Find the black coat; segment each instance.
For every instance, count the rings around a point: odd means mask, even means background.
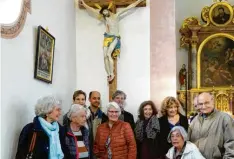
[[[134,133],[135,125],[134,118],[132,114],[124,110],[123,115],[124,113],[124,122],[128,122],[130,125]]]
[[[34,132],[36,132],[36,139],[35,146],[33,152],[33,159],[48,159],[49,157],[49,147],[50,149],[49,142],[49,138],[46,133],[43,129],[38,119],[38,117],[35,117],[33,123],[30,123],[25,126],[21,132],[19,139],[17,152],[16,154],[16,158],[14,159],[25,159],[29,150],[33,133]]]
[[[168,143],[167,139],[171,129],[170,128],[167,116],[161,116],[163,117],[159,118],[160,128],[160,152],[161,156],[165,156],[168,151],[172,146],[172,144],[170,143]],[[184,116],[180,114],[178,115],[180,115],[179,124],[180,126],[184,127],[187,132],[188,130],[188,119]]]

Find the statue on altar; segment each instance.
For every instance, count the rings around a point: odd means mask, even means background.
[[[179,78],[180,86],[180,90],[185,90],[186,88],[186,73],[187,73],[186,69],[186,65],[184,64],[183,63],[182,67],[179,72]]]
[[[122,14],[135,7],[140,3],[144,1],[145,0],[138,0],[127,7],[123,9],[116,13],[113,13],[109,10],[111,9],[112,3],[107,7],[102,7],[97,4],[95,6],[99,9],[95,9],[87,5],[84,1],[85,0],[79,0],[80,4],[82,5],[90,12],[104,23],[106,28],[106,32],[104,34],[103,50],[104,56],[105,69],[107,73],[107,79],[110,83],[114,78],[115,76],[114,73],[114,62],[112,58],[113,57],[115,58],[119,56],[120,52],[121,43],[120,40],[119,27],[118,25]]]

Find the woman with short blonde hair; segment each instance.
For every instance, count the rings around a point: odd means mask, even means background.
[[[168,134],[169,134],[171,129],[176,126],[180,126],[184,127],[187,132],[188,128],[188,121],[187,117],[183,116],[184,112],[180,103],[175,97],[169,96],[163,100],[161,108],[161,112],[163,116],[160,119],[159,117],[160,127],[160,131],[161,129],[160,136],[160,146],[161,150],[160,151],[163,158],[171,146],[173,145],[167,141]]]
[[[167,115],[167,111],[170,106],[175,104],[177,108],[178,113],[183,114],[181,115],[185,115],[185,113],[180,103],[176,98],[169,96],[165,98],[162,103],[161,108],[161,114],[163,115]]]

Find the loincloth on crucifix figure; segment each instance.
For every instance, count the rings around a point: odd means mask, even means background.
[[[85,0],[79,0],[80,4],[84,6],[87,10],[104,23],[106,30],[104,34],[103,50],[104,58],[105,69],[107,74],[107,79],[110,83],[115,77],[114,72],[114,62],[113,58],[117,58],[120,54],[120,50],[121,44],[120,40],[119,27],[119,22],[121,18],[120,17],[129,10],[136,7],[139,3],[143,2],[145,0],[138,0],[127,7],[116,13],[113,13],[110,11],[112,4],[111,2],[108,7],[104,6],[105,7],[102,7],[97,4],[95,6],[99,9],[95,9],[87,5],[84,1]]]
[[[120,55],[120,51],[121,45],[120,36],[117,36],[106,33],[104,33],[104,40],[103,45],[104,57],[105,69],[107,73],[108,77],[107,78],[109,82],[113,80],[115,76],[114,73],[114,62],[112,58],[116,58]]]

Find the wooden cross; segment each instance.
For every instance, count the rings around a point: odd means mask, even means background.
[[[84,0],[86,4],[90,6],[91,7],[96,8],[95,4],[99,4],[101,7],[108,6],[112,1],[112,5],[111,9],[112,13],[116,13],[116,9],[119,8],[127,7],[129,5],[137,1],[135,0]],[[113,100],[112,99],[112,95],[117,89],[117,58],[114,58],[112,57],[114,61],[114,73],[115,77],[109,84],[109,101]],[[146,5],[146,1],[144,1],[138,5],[136,6],[139,7],[145,7]],[[84,8],[82,7],[80,6],[80,8]]]

